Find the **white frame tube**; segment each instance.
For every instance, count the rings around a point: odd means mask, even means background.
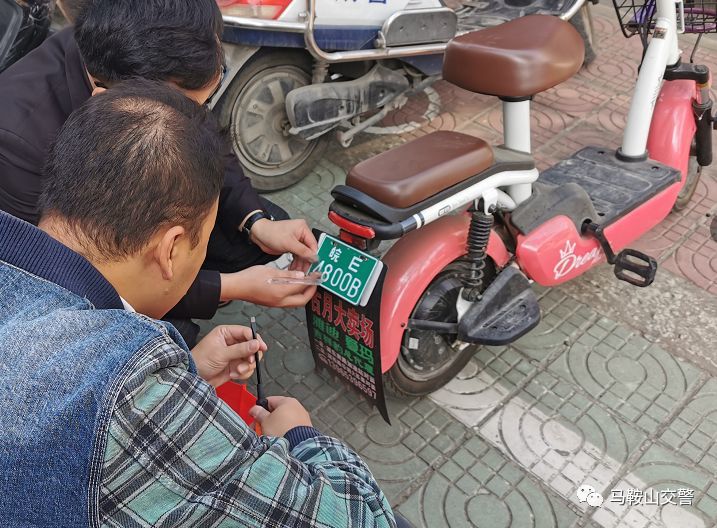
[[[647,154],[646,147],[655,104],[661,88],[665,67],[677,63],[680,55],[678,47],[676,21],[676,5],[674,0],[657,0],[657,8],[655,29],[644,57],[634,92],[628,115],[621,148],[621,154],[628,157],[640,158]]]
[[[520,184],[529,187],[538,179],[539,174],[537,169],[519,171],[507,171],[498,173],[487,178],[427,208],[412,216],[418,229],[482,197],[483,193],[503,187],[510,187]],[[500,203],[510,209],[515,208],[516,204],[513,200],[507,200],[503,193],[499,192],[497,196]]]
[[[531,123],[530,100],[527,99],[522,101],[502,101],[504,137],[504,143],[507,148],[527,153],[531,153]]]
[[[515,150],[531,154],[531,112],[530,99],[519,101],[502,101],[504,137],[504,143],[505,147]],[[532,194],[532,183],[516,183],[509,186],[508,193],[513,200],[518,204],[530,198]]]

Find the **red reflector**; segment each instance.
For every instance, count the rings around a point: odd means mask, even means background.
[[[333,211],[329,211],[328,217],[330,221],[342,229],[366,239],[371,239],[375,238],[375,231],[370,227],[360,225],[350,221],[342,217]]]
[[[339,239],[348,244],[361,250],[367,250],[368,246],[368,242],[365,238],[357,236],[342,229],[340,229],[339,234]]]
[[[277,19],[293,0],[216,0],[223,14],[226,15],[252,18],[269,19]]]

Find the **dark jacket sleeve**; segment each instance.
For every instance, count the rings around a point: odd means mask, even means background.
[[[250,212],[263,208],[258,195],[252,186],[249,178],[245,176],[233,152],[229,152],[226,157],[225,180],[220,196],[217,222],[231,242],[241,235],[237,228]]]
[[[219,272],[207,270],[201,270],[187,293],[182,299],[166,316],[166,318],[188,319],[186,318],[210,319],[215,315],[220,298],[221,288],[221,280]]]
[[[38,210],[38,202],[42,188],[42,164],[46,154],[12,132],[0,129],[0,209],[14,216],[36,225],[39,219]]]
[[[234,153],[229,150],[225,159],[225,178],[223,187],[220,194],[217,223],[231,243],[242,235],[238,230],[239,226],[249,212],[262,208],[258,195],[251,185],[251,181],[244,174]],[[170,318],[188,318],[211,319],[216,312],[220,298],[221,290],[221,281],[219,272],[202,270],[186,295],[166,316]]]

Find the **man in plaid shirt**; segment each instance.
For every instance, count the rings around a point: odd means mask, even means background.
[[[0,212],[0,365],[6,366],[0,384],[0,526],[103,526],[394,527],[392,510],[365,463],[342,442],[318,433],[299,401],[277,396],[269,399],[271,412],[257,407],[251,410],[265,436],[257,436],[215,393],[213,386],[252,375],[254,353],[266,351],[266,345],[243,326],[217,327],[190,352],[173,326],[157,320],[185,293],[203,262],[223,179],[222,140],[209,113],[168,86],[136,80],[93,97],[71,115],[49,154],[40,228]]]

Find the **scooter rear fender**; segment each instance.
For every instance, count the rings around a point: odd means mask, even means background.
[[[387,265],[387,272],[383,290],[381,312],[381,362],[383,372],[389,371],[397,359],[405,330],[411,313],[425,289],[444,267],[466,253],[467,235],[470,223],[470,215],[466,213],[442,218],[404,236],[389,250],[382,260]],[[487,250],[487,254],[499,268],[505,267],[511,257],[502,240],[495,232],[491,232]]]

